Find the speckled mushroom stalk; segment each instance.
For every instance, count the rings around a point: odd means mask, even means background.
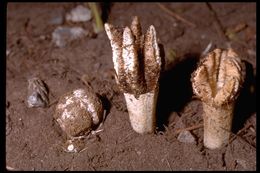
[[[142,35],[140,23],[138,17],[134,16],[131,27],[126,27],[122,30],[116,28],[112,25],[107,23],[105,25],[105,29],[111,44],[114,67],[116,74],[115,76],[117,84],[123,93],[125,98],[132,128],[137,132],[141,134],[154,132],[156,123],[156,116],[155,118],[158,91],[159,87],[158,84],[161,68],[161,59],[154,26],[152,25],[149,27],[145,35]]]
[[[240,58],[238,56],[232,49],[223,50],[219,49],[215,49],[203,58],[195,72],[192,75],[192,85],[194,93],[201,99],[203,105],[204,115],[203,113],[204,127],[204,146],[210,149],[215,149],[220,148],[224,145],[228,143],[229,138],[232,125],[233,114],[235,102],[242,84],[243,84],[245,73],[244,75],[245,70]]]

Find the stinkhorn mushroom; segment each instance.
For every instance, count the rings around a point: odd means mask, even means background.
[[[94,126],[96,126],[101,122],[103,115],[103,107],[101,101],[90,87],[88,87],[83,89],[84,88],[77,89],[67,93],[60,98],[55,111],[54,117],[60,126],[63,131],[67,134],[69,138],[75,138],[86,135],[92,130]]]
[[[161,70],[161,59],[154,26],[152,25],[149,27],[145,35],[142,35],[141,26],[138,17],[134,16],[131,27],[125,27],[122,32],[119,28],[115,28],[112,24],[105,23],[105,29],[111,44],[112,50],[112,57],[116,74],[115,75],[116,81],[119,87],[124,94],[132,128],[137,132],[141,134],[154,132],[156,124],[156,116],[155,118],[158,91],[159,87],[158,83]]]
[[[244,65],[238,55],[231,49],[224,50],[217,49],[207,54],[202,60],[197,69],[193,72],[191,81],[194,93],[201,99],[203,107],[204,112],[203,116],[204,126],[204,146],[210,149],[215,149],[220,148],[224,145],[228,143],[229,138],[232,125],[233,114],[234,110],[235,103],[241,87],[244,81],[245,73]]]

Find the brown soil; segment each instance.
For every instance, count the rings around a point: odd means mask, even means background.
[[[256,107],[255,94],[256,56],[256,3],[212,3],[212,10],[216,12],[215,19],[206,3],[165,3],[164,6],[197,26],[195,27],[172,16],[155,3],[115,3],[110,6],[108,22],[117,26],[129,26],[133,15],[140,16],[143,32],[152,24],[155,26],[159,41],[164,47],[166,67],[161,77],[157,116],[157,133],[148,135],[141,135],[134,132],[131,127],[123,94],[119,92],[113,74],[112,52],[108,38],[105,32],[101,32],[95,37],[85,37],[72,42],[64,48],[55,47],[51,40],[51,34],[58,25],[53,24],[49,21],[61,13],[64,14],[77,5],[76,3],[63,4],[33,3],[8,3],[7,10],[7,41],[6,46],[9,53],[6,60],[6,167],[10,170],[256,170]],[[233,128],[231,136],[232,139],[228,145],[218,150],[210,150],[203,147],[203,129],[198,125],[202,123],[202,106],[200,101],[192,97],[190,75],[195,68],[201,54],[211,41],[214,47],[226,48],[227,40],[221,34],[218,19],[224,30],[233,30],[229,38],[232,47],[239,53],[246,64],[247,70],[247,77],[235,109]],[[64,94],[74,89],[86,86],[80,78],[85,74],[89,82],[98,94],[102,96],[108,113],[101,131],[84,142],[86,148],[78,153],[67,153],[63,147],[67,137],[54,120],[53,115],[57,99]],[[49,98],[52,105],[47,108],[28,108],[26,104],[27,96],[28,79],[33,76],[38,76],[46,83],[50,91]],[[189,131],[196,137],[196,143],[182,143],[177,140],[174,127],[177,120],[177,116],[181,117],[186,127],[197,126],[199,127]],[[92,25],[92,20],[83,24],[63,22],[61,26],[80,26],[91,31]],[[175,52],[176,56],[172,56],[169,52]]]

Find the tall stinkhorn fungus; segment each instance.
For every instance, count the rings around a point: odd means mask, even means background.
[[[192,75],[192,85],[194,93],[202,100],[203,108],[204,112],[203,116],[204,124],[204,144],[207,148],[211,149],[215,149],[219,148],[228,143],[229,138],[232,125],[233,113],[236,98],[239,94],[240,88],[244,81],[245,72],[244,67],[241,60],[235,52],[231,49],[223,50],[219,49],[215,49],[214,51],[209,53],[201,62],[196,70]]]
[[[161,68],[161,59],[158,46],[155,29],[153,25],[150,26],[145,35],[142,35],[140,22],[137,16],[135,16],[130,27],[125,27],[123,31],[106,22],[105,29],[111,44],[113,57],[114,68],[116,73],[115,77],[116,81],[124,95],[126,102],[132,128],[137,132],[141,134],[154,132],[155,128],[156,119],[155,115],[156,109],[158,91],[159,87],[158,84]]]

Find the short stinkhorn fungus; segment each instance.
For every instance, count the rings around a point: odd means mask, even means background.
[[[155,128],[156,119],[155,115],[156,109],[158,91],[159,87],[158,83],[161,70],[161,59],[158,46],[155,29],[153,25],[150,26],[145,35],[142,35],[141,26],[138,17],[134,16],[131,27],[126,27],[122,30],[116,28],[112,25],[107,23],[105,25],[105,29],[111,44],[112,50],[112,57],[116,74],[115,77],[116,81],[124,95],[126,102],[132,128],[137,132],[141,134],[154,132]]]
[[[220,148],[224,145],[228,143],[229,138],[232,125],[233,114],[235,102],[240,90],[241,86],[244,82],[245,72],[244,65],[238,55],[231,49],[223,50],[219,49],[215,49],[203,58],[195,72],[192,75],[192,85],[194,93],[202,100],[203,108],[204,112],[203,116],[204,124],[204,146],[210,149],[215,149]]]
[[[67,93],[60,98],[55,111],[54,117],[60,126],[63,131],[67,134],[69,138],[75,138],[81,136],[87,135],[91,131],[93,127],[98,125],[101,121],[103,116],[103,107],[101,101],[90,87],[88,87],[83,89],[82,88],[78,89],[72,91]]]

